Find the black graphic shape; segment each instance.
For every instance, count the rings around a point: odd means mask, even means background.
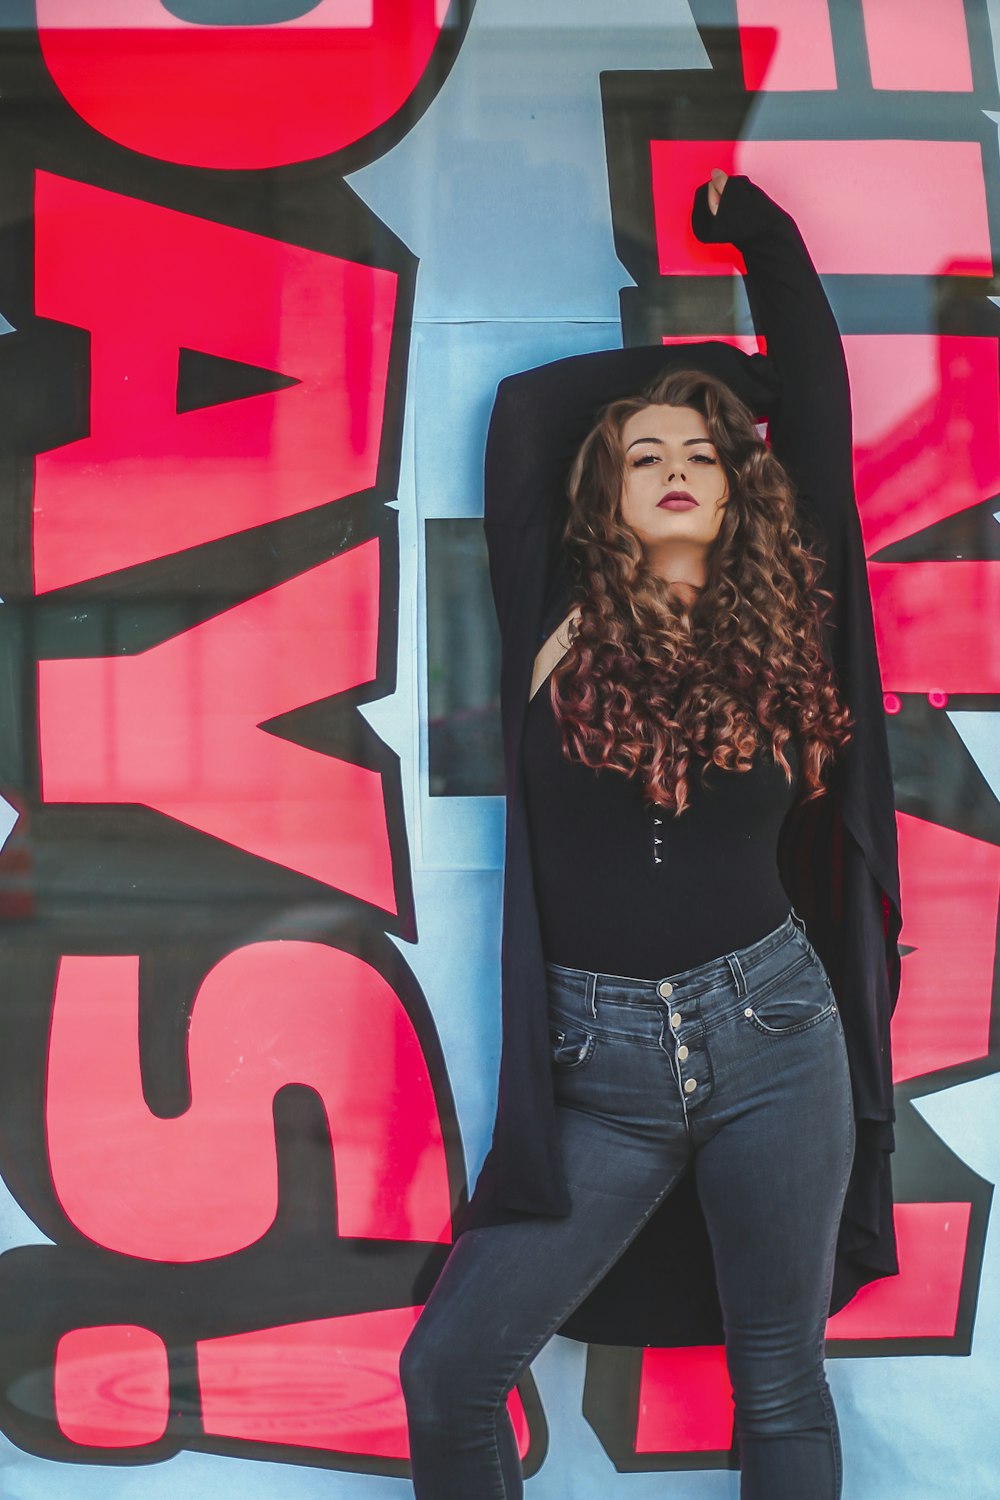
[[[179,414],[290,388],[300,383],[296,378],[246,363],[191,349],[181,347],[179,351],[176,410]]]
[[[268,25],[301,18],[318,8],[320,0],[160,0],[164,8],[179,19],[189,23],[210,26],[228,25],[241,26]]]
[[[995,496],[964,509],[870,555],[870,560],[876,562],[896,562],[974,560],[1000,561],[1000,496]],[[947,571],[942,573],[943,586],[947,586]]]

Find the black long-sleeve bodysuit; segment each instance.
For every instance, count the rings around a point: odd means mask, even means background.
[[[750,771],[737,772],[710,765],[702,785],[701,762],[693,758],[688,776],[689,804],[679,816],[646,803],[639,780],[608,769],[598,772],[564,756],[547,680],[530,701],[524,731],[524,777],[543,950],[547,961],[592,972],[654,979],[677,973],[753,942],[778,926],[789,913],[789,899],[780,882],[776,854],[781,825],[797,791],[800,757],[792,740],[784,751],[796,779],[790,787],[768,744],[758,750]]]
[[[696,194],[693,223],[699,239],[734,243],[744,256],[751,312],[768,354],[748,356],[720,341],[628,349],[561,360],[504,380],[497,393],[486,453],[485,525],[502,646],[501,708],[507,788],[507,828],[502,955],[503,1046],[493,1143],[457,1231],[534,1213],[564,1215],[570,1206],[556,1141],[547,1017],[545,957],[533,866],[524,771],[525,732],[533,663],[540,643],[569,610],[560,539],[565,513],[565,481],[572,459],[603,404],[642,390],[664,370],[690,365],[723,379],[770,428],[771,445],[797,485],[796,529],[826,563],[820,585],[835,595],[823,640],[840,692],[855,718],[854,739],[835,761],[826,796],[793,805],[782,823],[777,850],[779,880],[829,973],[842,1016],[852,1073],[857,1143],[838,1246],[833,1306],[841,1307],[861,1284],[896,1270],[889,1167],[893,1114],[889,1021],[899,986],[900,903],[895,813],[866,562],[853,491],[850,395],[838,328],[794,221],[745,177],[731,176],[713,218],[704,186]],[[722,1334],[710,1250],[696,1195],[684,1182],[660,1206],[626,1252],[560,1330],[571,1337],[615,1344],[711,1343]],[[708,958],[728,949],[722,930]]]

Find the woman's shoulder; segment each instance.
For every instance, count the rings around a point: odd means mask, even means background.
[[[577,604],[571,607],[567,614],[544,639],[536,655],[533,670],[529,697],[533,699],[543,684],[566,654],[570,647],[581,617],[581,606]]]

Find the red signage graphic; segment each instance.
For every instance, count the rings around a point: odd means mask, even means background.
[[[0,58],[0,80],[38,104],[36,125],[3,125],[0,183],[13,225],[0,302],[18,329],[0,342],[7,399],[0,662],[20,711],[4,773],[21,821],[0,857],[6,969],[17,1002],[0,1015],[0,1171],[48,1243],[0,1255],[0,1288],[11,1317],[0,1347],[0,1426],[16,1445],[50,1459],[99,1464],[160,1462],[182,1448],[401,1476],[408,1471],[397,1355],[443,1260],[467,1189],[449,1081],[429,1008],[394,938],[416,939],[399,763],[357,710],[394,690],[398,593],[396,497],[415,260],[342,180],[408,130],[446,77],[469,9],[432,0],[324,0],[272,24],[205,24],[194,0],[38,0],[36,48]],[[906,952],[897,1021],[899,1277],[870,1286],[830,1323],[833,1354],[967,1353],[972,1334],[990,1190],[932,1134],[911,1101],[996,1066],[991,1044],[1000,831],[994,800],[943,709],[995,707],[996,669],[981,637],[999,554],[991,538],[1000,470],[1000,316],[992,303],[996,145],[982,111],[998,108],[984,11],[977,0],[933,0],[910,16],[904,37],[883,0],[864,0],[855,30],[839,26],[827,0],[731,0],[728,26],[701,24],[711,69],[603,75],[609,170],[618,250],[635,282],[621,297],[627,342],[715,336],[754,346],[738,306],[738,260],[691,240],[684,221],[691,190],[716,164],[756,175],[800,215],[844,329],[855,399],[857,479],[897,784]],[[732,1406],[722,1348],[589,1350],[583,1410],[619,1470],[731,1466]],[[509,1400],[527,1473],[545,1456],[545,1419],[529,1376]],[[837,206],[810,229],[810,178]],[[949,985],[948,1033],[935,1024],[943,985]]]
[[[302,16],[276,24],[212,25],[187,20],[156,0],[37,0],[38,34],[46,64],[61,94],[89,126],[133,151],[199,168],[261,169],[327,156],[354,146],[395,119],[416,94],[430,65],[450,5],[446,0],[316,0]]]
[[[378,540],[371,540],[137,655],[39,662],[38,719],[42,800],[47,803],[144,804],[251,853],[330,885],[394,914],[397,910],[382,779],[376,771],[316,752],[269,732],[266,725],[287,711],[375,681],[379,621]]]
[[[41,171],[35,178],[35,296],[38,316],[88,330],[91,345],[89,431],[79,440],[37,455],[33,547],[36,590],[44,592],[131,567],[373,488],[377,478],[398,274],[233,228]],[[184,412],[178,410],[178,362],[182,348],[295,377],[288,388]]]
[[[0,869],[30,883],[28,899],[5,903],[8,966],[20,1000],[3,1018],[0,1163],[7,1185],[52,1242],[0,1256],[5,1305],[32,1308],[30,1326],[0,1341],[0,1425],[16,1444],[51,1459],[148,1464],[186,1448],[404,1476],[408,1449],[397,1358],[447,1252],[466,1193],[463,1159],[443,1057],[427,1004],[391,936],[416,939],[399,763],[356,710],[394,690],[399,579],[395,500],[415,259],[343,184],[344,172],[389,148],[434,97],[460,44],[464,19],[439,0],[324,0],[271,24],[209,24],[196,3],[52,4],[37,6],[37,46],[17,84],[41,101],[50,150],[8,123],[2,189],[33,231],[8,263],[3,307],[20,311],[2,349],[14,416],[3,585],[6,660],[22,684],[20,822]],[[529,1376],[509,1400],[527,1471],[544,1455],[545,1426]]]

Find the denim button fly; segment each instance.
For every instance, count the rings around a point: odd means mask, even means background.
[[[816,961],[806,964],[807,944],[790,916],[783,925],[751,946],[671,977],[630,978],[548,964],[554,1030],[564,1029],[574,1057],[556,1071],[557,1101],[573,1106],[601,1076],[603,1067],[585,1068],[595,1043],[599,1061],[616,1062],[621,1049],[633,1042],[646,1054],[650,1069],[664,1065],[663,1082],[671,1085],[658,1098],[673,1097],[687,1133],[711,1111],[719,1082],[719,1058],[764,1047],[770,1055],[774,1042],[757,1040],[770,1029],[757,1019],[757,1001],[781,987],[821,1001],[823,1017],[834,1010],[829,981]],[[792,1034],[808,1035],[810,1030],[795,1026]]]

